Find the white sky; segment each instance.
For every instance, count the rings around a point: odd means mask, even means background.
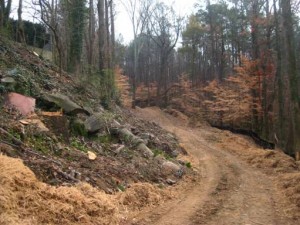
[[[115,0],[117,14],[115,19],[116,33],[116,37],[117,39],[121,33],[125,43],[129,43],[133,38],[133,33],[130,22],[129,17],[126,11],[120,1],[123,0]],[[168,5],[172,5],[176,12],[181,16],[185,17],[195,12],[194,7],[195,2],[204,2],[204,0],[161,0]],[[28,20],[32,22],[38,22],[39,20],[33,17],[34,12],[31,8],[32,0],[24,0],[23,7],[23,19]],[[18,0],[12,0],[12,12],[11,16],[17,19],[17,14]],[[29,9],[28,4],[30,7]]]
[[[124,39],[124,43],[129,43],[133,38],[133,33],[131,23],[128,14],[121,3],[116,3],[116,8],[117,14],[115,19],[116,33],[116,37],[117,39],[120,34],[122,35]],[[179,15],[184,17],[190,15],[194,12],[195,12],[194,8],[194,4],[198,1],[196,0],[160,0],[166,3],[168,5],[172,5],[175,10]],[[123,0],[119,0],[117,1],[121,1]]]

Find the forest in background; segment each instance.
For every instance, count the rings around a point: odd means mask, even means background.
[[[172,107],[184,113],[195,115],[201,114],[213,125],[245,129],[256,133],[264,139],[274,143],[291,156],[300,151],[299,70],[298,62],[300,56],[299,45],[300,41],[298,9],[299,2],[288,0],[234,0],[211,2],[207,0],[205,6],[196,3],[196,13],[185,18],[179,17],[170,5],[149,0],[125,0],[117,3],[112,0],[33,0],[32,5],[40,16],[40,20],[44,31],[33,36],[22,16],[23,1],[19,0],[18,21],[13,22],[10,18],[12,0],[5,0],[0,3],[0,23],[1,35],[11,35],[20,42],[41,47],[35,40],[40,39],[52,49],[53,60],[61,69],[74,73],[83,83],[88,82],[98,85],[103,105],[120,98],[115,83],[129,82],[132,105],[158,105],[162,107]],[[127,28],[132,30],[134,39],[128,46],[115,40],[115,13],[114,4],[123,4],[131,20]],[[121,67],[125,76],[129,78],[115,79],[114,70],[116,66]],[[183,42],[179,48],[178,40]]]

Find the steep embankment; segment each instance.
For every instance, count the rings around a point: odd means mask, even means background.
[[[105,110],[102,104],[103,96],[99,90],[99,77],[86,77],[62,72],[53,64],[18,44],[9,42],[0,37],[0,174],[0,224],[122,224],[131,213],[137,213],[146,206],[153,206],[170,197],[168,186],[177,183],[186,175],[190,174],[190,169],[184,163],[176,158],[183,152],[175,136],[163,130],[156,124],[141,120],[135,117],[125,109],[113,104],[104,106],[111,108]]]

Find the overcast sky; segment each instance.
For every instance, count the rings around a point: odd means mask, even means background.
[[[117,4],[116,11],[117,11],[117,15],[115,19],[116,27],[116,35],[117,39],[120,33],[123,36],[124,40],[125,44],[126,43],[130,42],[133,38],[133,33],[131,23],[128,15],[122,4]],[[191,14],[195,11],[194,8],[194,4],[198,1],[196,0],[161,0],[164,2],[168,5],[172,5],[176,12],[181,16],[187,16]],[[121,1],[123,0],[118,0]]]
[[[115,19],[116,33],[116,38],[118,38],[120,34],[121,34],[124,40],[124,43],[129,43],[133,38],[133,33],[129,17],[124,7],[124,6],[119,2],[123,0],[115,0],[117,14]],[[160,0],[164,2],[168,5],[172,5],[178,15],[182,16],[186,16],[190,15],[195,11],[194,9],[194,5],[197,1],[200,2],[205,2],[202,0]],[[23,19],[28,20],[32,22],[37,22],[40,20],[38,19],[34,19],[34,10],[30,9],[28,9],[32,7],[32,0],[22,0],[24,1],[23,8],[24,6],[23,13]],[[13,16],[16,20],[17,18],[17,12],[18,0],[12,0],[13,4],[12,11],[12,18]]]

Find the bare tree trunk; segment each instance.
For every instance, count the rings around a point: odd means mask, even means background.
[[[105,26],[106,42],[106,67],[110,69],[111,69],[111,62],[110,51],[111,53],[110,44],[110,37],[109,20],[109,9],[108,0],[105,0]]]
[[[3,28],[4,24],[4,14],[5,4],[4,0],[1,0],[0,3],[0,29]]]
[[[105,27],[104,10],[104,0],[98,0],[98,9],[99,27],[99,69],[101,74],[104,69],[105,55]]]
[[[4,26],[7,26],[7,22],[8,23],[11,10],[12,0],[7,0],[6,8],[5,6],[4,9],[4,17],[3,22]],[[2,0],[3,2],[5,1],[3,0]]]
[[[18,14],[18,18],[17,33],[17,41],[21,42],[22,43],[26,43],[25,39],[24,28],[24,24],[22,18],[22,14],[23,0],[19,0]]]
[[[284,110],[285,106],[283,90],[284,89],[284,85],[282,75],[282,57],[281,53],[282,51],[281,46],[282,40],[281,42],[281,37],[280,26],[279,15],[276,4],[276,0],[273,0],[274,13],[275,25],[275,29],[276,39],[275,37],[276,42],[277,60],[276,77],[277,87],[277,91],[278,111],[278,119],[277,134],[279,138],[279,145],[280,147],[284,147],[284,143],[280,140],[284,140],[284,136],[285,130],[284,131],[285,119]]]
[[[300,124],[299,89],[298,91],[299,83],[299,79],[297,67],[295,47],[295,40],[293,22],[293,18],[291,7],[291,0],[285,0],[280,2],[281,10],[282,8],[283,30],[283,36],[285,51],[284,57],[286,62],[284,70],[287,77],[288,84],[289,108],[289,121],[288,141],[286,150],[288,150],[290,154],[294,154],[300,151]]]
[[[135,109],[136,107],[136,78],[138,70],[138,46],[136,41],[137,39],[136,35],[135,34],[134,41],[135,39],[134,44],[134,69],[132,79],[132,108]]]
[[[1,0],[0,3],[0,28],[6,27],[9,19],[10,11],[11,13],[11,8],[12,0],[7,0],[6,6],[5,4],[5,0]]]
[[[111,0],[110,3],[110,13],[111,25],[110,23],[111,27],[111,64],[113,65],[111,65],[114,70],[115,64],[115,32],[114,15],[114,7],[113,0]]]
[[[88,31],[89,29],[88,36],[88,40],[87,47],[88,45],[87,59],[89,68],[89,72],[90,76],[92,72],[93,60],[94,52],[94,48],[95,30],[95,26],[94,9],[93,0],[90,0],[89,3],[89,26]]]

